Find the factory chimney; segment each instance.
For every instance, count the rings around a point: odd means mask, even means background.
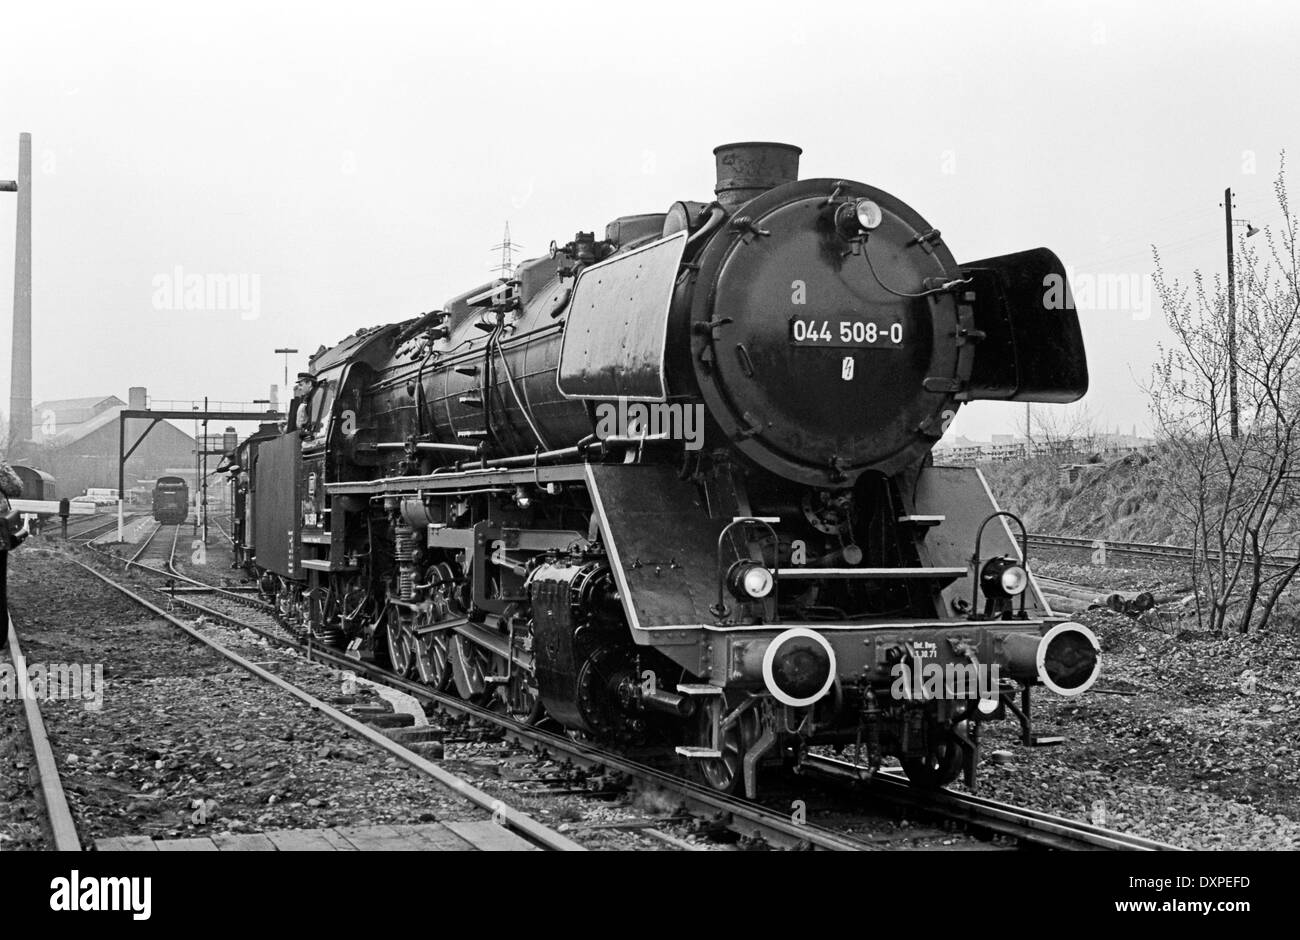
[[[32,291],[31,198],[31,134],[22,132],[19,137],[19,170],[17,182],[17,215],[15,249],[11,384],[8,449],[11,454],[32,436],[32,341],[31,308]]]

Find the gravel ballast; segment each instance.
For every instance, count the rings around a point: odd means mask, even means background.
[[[489,818],[487,814],[383,752],[355,738],[287,693],[270,687],[56,555],[30,551],[10,571],[10,599],[20,623],[27,663],[76,663],[103,666],[103,704],[97,709],[82,701],[46,701],[41,706],[83,843],[107,836],[138,835],[166,838],[281,829]],[[8,703],[5,734],[24,734],[20,713]]]

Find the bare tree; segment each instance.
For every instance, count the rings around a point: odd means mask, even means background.
[[[1280,597],[1300,569],[1300,562],[1278,564],[1281,555],[1294,561],[1300,532],[1294,528],[1300,455],[1300,259],[1297,254],[1297,220],[1289,209],[1284,154],[1274,189],[1283,220],[1279,232],[1265,230],[1266,253],[1241,239],[1236,274],[1236,364],[1240,418],[1238,437],[1231,435],[1227,290],[1219,277],[1209,286],[1198,271],[1189,287],[1167,277],[1156,252],[1155,286],[1176,343],[1161,350],[1151,389],[1156,426],[1171,460],[1170,485],[1182,500],[1170,510],[1184,518],[1194,535],[1193,581],[1197,584],[1197,621],[1215,631],[1234,625],[1242,632],[1267,627]]]
[[[1045,451],[1050,458],[1063,458],[1091,453],[1097,448],[1099,434],[1096,421],[1088,408],[1082,405],[1068,408],[1054,407],[1040,408],[1032,412],[1033,443],[1037,450]]]

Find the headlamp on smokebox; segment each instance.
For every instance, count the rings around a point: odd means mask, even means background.
[[[883,221],[883,211],[877,203],[870,199],[860,198],[840,203],[835,207],[833,217],[834,224],[840,235],[847,239],[856,239],[878,228]]]
[[[727,576],[727,585],[732,594],[742,600],[760,600],[767,597],[772,591],[774,584],[774,578],[770,570],[765,566],[755,562],[742,560],[733,564]]]

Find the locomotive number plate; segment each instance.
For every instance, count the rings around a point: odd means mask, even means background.
[[[792,345],[799,346],[846,348],[901,348],[904,341],[904,330],[901,322],[884,323],[871,320],[851,318],[839,318],[825,319],[796,317],[792,319],[790,337]]]

